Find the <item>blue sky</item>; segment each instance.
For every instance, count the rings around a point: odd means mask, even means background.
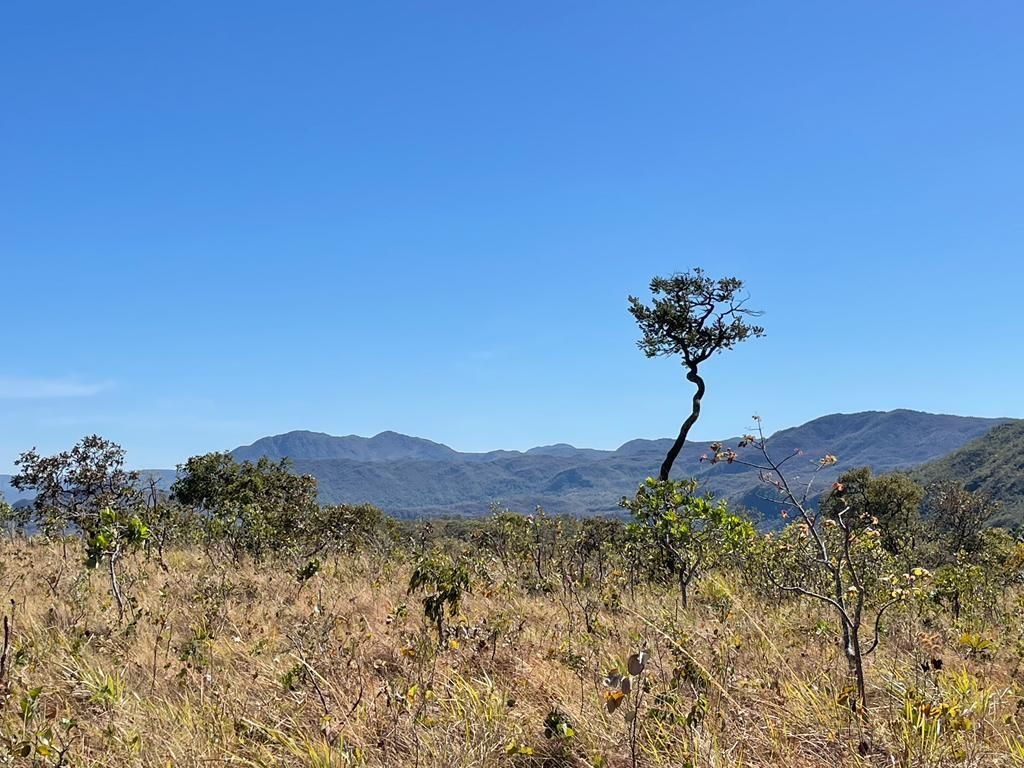
[[[903,407],[960,414],[1024,416],[1019,349],[1024,243],[1024,6],[1017,2],[954,2],[851,3],[478,3],[6,3],[0,11],[0,281],[6,330],[0,360],[0,473],[30,445],[54,452],[95,431],[123,444],[134,466],[171,466],[188,456],[296,428],[369,435],[387,429],[428,437],[466,451],[560,442],[611,448],[630,438],[673,435],[692,393],[675,361],[648,361],[639,351],[625,296],[644,294],[650,277],[695,267],[744,279],[769,334],[707,364],[708,395],[695,438],[741,433],[757,411],[772,430],[832,412]]]

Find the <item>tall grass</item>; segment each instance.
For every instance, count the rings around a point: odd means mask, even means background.
[[[408,565],[353,556],[334,559],[303,586],[290,569],[272,562],[223,567],[188,549],[170,552],[166,569],[139,556],[126,566],[126,591],[135,601],[132,622],[122,623],[101,574],[87,572],[58,545],[20,540],[0,545],[0,592],[11,626],[8,672],[0,687],[0,764],[82,766],[416,766],[631,766],[633,762],[625,711],[608,712],[603,680],[630,652],[649,649],[648,689],[637,716],[636,762],[645,766],[1024,766],[1024,734],[1018,721],[1024,699],[1019,679],[1021,632],[1017,608],[1008,608],[967,642],[961,628],[910,611],[895,616],[868,671],[873,713],[866,723],[849,709],[850,689],[830,617],[803,601],[764,602],[745,592],[736,575],[724,571],[704,581],[689,610],[680,610],[675,592],[647,585],[609,602],[595,585],[590,629],[576,610],[583,603],[520,586],[495,574],[495,583],[468,595],[442,647],[414,597],[407,596]],[[932,658],[942,658],[942,669],[922,669]],[[552,732],[552,718],[568,725]]]

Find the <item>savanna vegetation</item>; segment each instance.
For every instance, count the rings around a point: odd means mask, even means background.
[[[194,457],[179,466],[175,485],[165,492],[126,469],[123,449],[95,435],[52,457],[30,450],[18,458],[14,486],[35,493],[32,505],[1,506],[0,764],[51,766],[773,766],[1024,766],[1024,542],[998,527],[998,503],[950,478],[921,486],[906,474],[879,475],[854,467],[823,488],[815,474],[839,462],[837,456],[772,455],[757,419],[752,431],[735,444],[715,444],[706,462],[756,467],[778,509],[780,528],[761,532],[744,513],[687,480],[648,477],[615,518],[565,518],[493,508],[485,518],[397,522],[370,505],[320,505],[314,477],[294,475],[286,461],[238,461],[223,452]],[[651,286],[672,302],[648,308],[632,300],[647,354],[678,354],[698,393],[667,468],[699,415],[704,360],[763,330],[746,324],[739,281],[711,281],[700,272]]]

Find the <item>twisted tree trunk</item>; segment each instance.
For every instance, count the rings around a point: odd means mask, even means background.
[[[659,480],[667,481],[674,462],[681,451],[690,430],[699,417],[702,397],[705,393],[705,383],[699,374],[696,365],[691,365],[686,375],[686,379],[695,384],[697,388],[693,396],[691,413],[683,423],[678,436],[668,452],[659,472]]]

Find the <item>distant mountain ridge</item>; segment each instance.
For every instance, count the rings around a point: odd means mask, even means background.
[[[338,437],[318,432],[299,430],[279,435],[261,438],[250,445],[237,448],[231,452],[237,461],[255,460],[263,456],[274,459],[287,457],[294,459],[346,459],[355,461],[372,462],[408,460],[428,460],[441,461],[458,460],[461,454],[448,446],[422,438],[413,437],[390,431],[382,432],[370,438],[353,435]]]
[[[580,515],[616,514],[620,497],[633,493],[640,481],[657,472],[672,439],[634,439],[613,450],[581,448],[562,443],[517,451],[501,450],[479,453],[459,452],[447,445],[390,431],[370,437],[340,436],[302,430],[263,438],[230,452],[237,461],[290,458],[296,471],[317,477],[322,503],[370,502],[397,516],[452,514],[486,514],[494,503],[519,511],[531,511],[540,505],[550,512]],[[839,456],[839,464],[819,474],[821,484],[831,483],[842,471],[868,465],[876,472],[910,469],[945,456],[1011,420],[931,414],[907,410],[828,415],[773,434],[767,444],[776,460],[801,450],[802,454],[787,465],[794,478],[812,472],[815,460],[828,452]],[[674,468],[674,477],[696,477],[705,488],[764,515],[769,526],[778,515],[755,471],[739,465],[701,463],[700,456],[710,453],[710,442],[687,443]],[[166,488],[174,479],[174,470],[148,470]],[[6,477],[0,476],[0,490],[9,491]],[[25,495],[6,493],[10,502]],[[721,441],[729,446],[738,440],[734,438]]]
[[[355,435],[333,436],[325,433],[297,430],[278,435],[262,438],[249,445],[234,449],[231,454],[238,461],[255,460],[263,456],[273,459],[314,460],[343,459],[362,462],[420,461],[485,462],[522,455],[599,458],[611,455],[614,451],[580,448],[565,443],[531,448],[526,451],[500,450],[485,452],[459,452],[444,444],[387,430],[369,438]]]
[[[672,439],[634,439],[613,450],[578,448],[564,443],[518,451],[463,453],[438,443],[389,431],[368,439],[354,436],[339,437],[299,431],[262,439],[232,452],[236,459],[291,458],[297,471],[317,477],[324,502],[371,502],[398,516],[442,514],[484,514],[495,502],[523,512],[541,506],[552,513],[583,514],[616,514],[620,497],[632,493],[643,478],[656,473]],[[907,410],[827,415],[800,426],[781,430],[769,438],[769,449],[777,459],[799,450],[807,457],[790,463],[792,473],[808,475],[815,459],[829,452],[840,456],[839,464],[818,476],[823,484],[847,469],[867,465],[877,472],[911,468],[949,453],[1008,420],[932,414]],[[673,476],[698,478],[704,487],[769,516],[775,510],[754,470],[736,465],[710,465],[699,460],[711,450],[709,442],[688,442],[676,464]]]

